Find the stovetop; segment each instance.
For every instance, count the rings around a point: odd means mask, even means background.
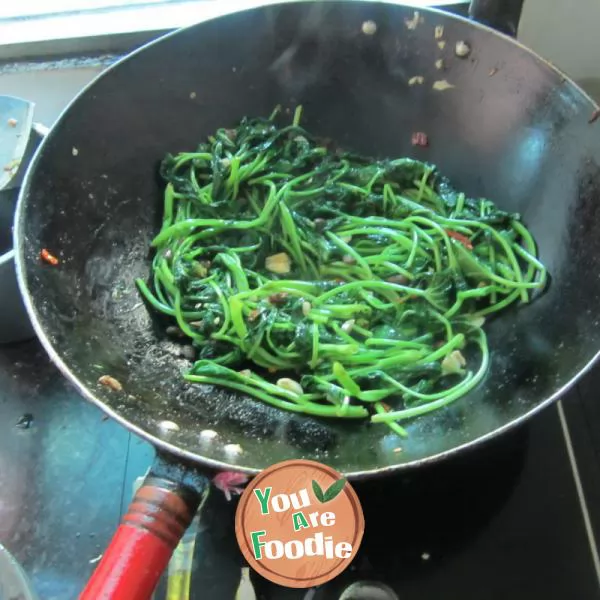
[[[451,462],[417,471],[410,475],[356,485],[365,513],[365,537],[355,571],[346,573],[313,598],[340,598],[344,589],[355,580],[379,581],[387,584],[400,600],[474,600],[598,598],[597,556],[592,528],[587,528],[584,513],[593,497],[586,486],[586,497],[578,494],[574,466],[564,432],[581,437],[585,432],[567,424],[564,406],[558,406],[546,411],[527,426]],[[265,591],[264,598],[299,599],[305,596],[261,584]],[[567,401],[569,413],[577,411],[577,397]],[[351,596],[355,600],[374,600],[372,595]],[[382,600],[395,596],[382,594]]]
[[[577,389],[564,402],[545,411],[527,425],[464,456],[405,475],[355,483],[365,514],[365,537],[358,557],[347,572],[318,590],[289,590],[272,584],[253,574],[252,581],[258,598],[284,600],[321,600],[339,598],[358,600],[476,600],[593,598],[600,598],[598,558],[594,532],[600,521],[598,462],[587,421],[586,404]],[[228,547],[233,536],[233,510],[230,515],[217,514],[218,530],[204,530],[199,536],[200,543],[195,557],[197,569],[192,576],[191,599],[233,597],[219,594],[221,574],[212,572],[213,558],[207,556],[209,548],[219,548],[232,557],[237,553]],[[372,588],[344,596],[344,591],[357,582],[383,582],[394,594],[382,590],[376,596]],[[206,521],[212,521],[210,513],[215,507],[207,507]]]
[[[600,599],[598,554],[595,541],[600,523],[600,407],[596,401],[600,370],[595,370],[559,404],[549,407],[524,426],[466,454],[408,474],[354,483],[365,511],[365,537],[358,556],[349,569],[331,583],[314,590],[293,590],[275,586],[252,573],[251,577],[256,597],[263,600],[324,600],[341,598],[344,589],[354,582],[380,582],[390,587],[396,596],[363,587],[363,594],[346,594],[344,600],[451,600]],[[83,400],[50,363],[37,342],[0,347],[0,541],[14,553],[31,578],[42,600],[65,600],[76,598],[127,506],[136,478],[142,475],[152,459],[152,447],[103,416],[100,410]],[[202,513],[194,544],[189,600],[234,600],[243,562],[234,537],[235,502],[227,503],[221,494],[212,494]],[[156,600],[168,597],[166,576],[156,593]],[[237,600],[252,600],[245,593]]]

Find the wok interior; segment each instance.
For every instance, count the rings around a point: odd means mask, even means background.
[[[82,389],[140,429],[192,455],[257,470],[279,460],[301,456],[321,460],[346,473],[404,466],[452,451],[517,420],[545,402],[593,359],[599,347],[600,243],[598,203],[600,135],[588,121],[594,106],[582,92],[541,60],[509,40],[463,20],[434,11],[420,11],[421,20],[413,30],[405,23],[414,17],[413,8],[367,2],[305,2],[260,8],[210,21],[166,37],[108,71],[75,101],[54,129],[32,167],[21,202],[17,225],[22,270],[39,331]],[[190,150],[219,127],[234,126],[244,116],[267,116],[277,103],[292,110],[300,102],[304,107],[303,125],[310,131],[332,139],[345,148],[380,157],[408,155],[434,163],[461,191],[490,198],[502,208],[520,212],[536,239],[552,280],[548,293],[529,306],[507,312],[487,326],[492,360],[486,382],[455,405],[408,423],[409,438],[401,441],[383,425],[326,421],[285,414],[237,394],[184,384],[180,372],[187,364],[139,297],[133,279],[150,275],[149,244],[159,227],[162,210],[162,185],[157,176],[158,163],[166,153]],[[61,256],[61,265],[53,269],[38,260],[41,247]],[[96,383],[103,373],[119,379],[125,391],[118,393]],[[411,147],[411,133],[423,130],[429,136],[429,148]],[[456,41],[466,41],[473,51],[466,59],[454,56]],[[180,426],[165,439],[159,424],[166,418]],[[377,33],[367,36],[360,28],[366,19],[376,22]],[[432,82],[444,79],[455,87],[444,91],[432,90]],[[433,30],[441,24],[446,47],[441,50]],[[240,444],[244,452],[234,456],[225,450],[228,443]],[[210,442],[198,434],[207,428],[220,434]],[[423,76],[423,85],[408,85],[409,78]],[[441,57],[446,68],[435,68]]]

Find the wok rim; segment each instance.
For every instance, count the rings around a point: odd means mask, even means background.
[[[13,235],[14,257],[18,284],[25,308],[37,337],[52,362],[83,398],[99,407],[105,414],[130,431],[151,444],[156,449],[202,468],[240,472],[252,475],[260,473],[264,469],[233,464],[210,458],[178,446],[158,437],[132,422],[113,409],[82,382],[58,353],[42,326],[32,296],[29,291],[26,270],[24,224],[27,211],[27,199],[38,161],[44,152],[46,143],[54,134],[56,128],[68,115],[71,109],[99,80],[124,63],[150,47],[182,32],[218,18],[271,6],[282,6],[290,4],[310,4],[313,0],[254,0],[242,9],[225,7],[191,25],[164,34],[120,58],[106,68],[84,87],[79,92],[60,113],[50,131],[37,148],[26,170],[15,209]],[[348,479],[357,480],[403,472],[440,462],[500,436],[522,425],[532,417],[560,399],[594,367],[600,357],[600,348],[594,356],[570,379],[552,394],[522,415],[487,433],[467,442],[435,454],[407,462],[364,470],[343,472]],[[364,3],[384,4],[418,9],[426,13],[440,15],[445,18],[454,19],[504,39],[535,58],[576,90],[587,100],[593,110],[600,110],[599,104],[582,88],[556,66],[517,40],[488,26],[468,18],[436,8],[424,7],[394,0],[360,0]],[[338,2],[356,2],[356,0],[334,0]]]

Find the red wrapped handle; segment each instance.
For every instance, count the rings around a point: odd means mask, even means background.
[[[201,495],[198,490],[181,482],[149,475],[135,495],[115,535],[83,592],[79,600],[149,600],[176,547],[193,518],[198,507]]]

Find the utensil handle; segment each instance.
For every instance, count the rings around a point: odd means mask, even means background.
[[[495,29],[510,36],[516,36],[522,12],[524,0],[471,0],[469,8],[469,13],[470,17],[479,22]]]
[[[80,600],[149,600],[175,549],[192,520],[199,505],[202,495],[210,484],[208,479],[196,473],[193,486],[186,482],[184,472],[177,472],[175,477],[160,477],[151,471],[135,495],[116,533],[87,585],[80,596]]]

